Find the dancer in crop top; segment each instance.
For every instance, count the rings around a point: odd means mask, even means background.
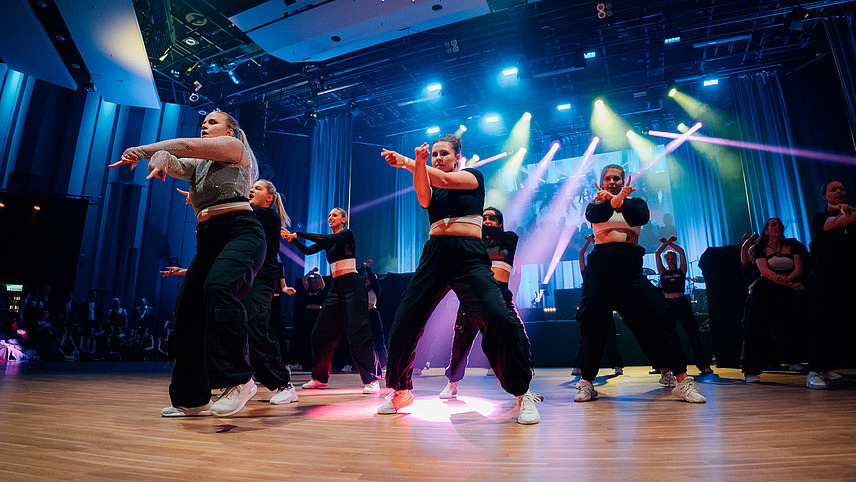
[[[672,236],[668,238],[660,238],[661,245],[655,251],[655,256],[660,282],[672,320],[678,321],[689,339],[693,354],[694,363],[702,375],[711,373],[710,360],[702,344],[698,324],[692,310],[689,298],[685,294],[685,287],[687,267],[687,262],[685,252],[676,242],[677,238]],[[665,268],[661,256],[665,249]],[[678,264],[678,254],[680,258],[680,264]],[[673,249],[666,250],[667,246]]]
[[[215,111],[205,117],[199,139],[173,139],[127,149],[111,168],[127,164],[132,170],[141,159],[148,159],[149,179],[168,176],[191,181],[188,198],[197,216],[197,252],[187,271],[178,294],[174,332],[176,359],[169,390],[172,406],[164,408],[160,413],[165,417],[214,415],[227,416],[238,412],[257,391],[252,379],[253,371],[247,356],[247,314],[242,302],[265,259],[265,235],[248,202],[249,190],[258,176],[258,165],[242,131],[233,117],[223,112]],[[224,389],[215,403],[211,404],[211,389]]]
[[[598,396],[592,383],[597,375],[612,312],[617,310],[628,328],[633,332],[643,351],[655,367],[666,367],[675,374],[678,383],[671,393],[691,403],[705,403],[705,399],[698,391],[692,377],[687,376],[685,359],[673,323],[670,324],[664,299],[642,273],[642,250],[638,245],[640,227],[649,221],[649,210],[644,200],[628,197],[635,191],[628,178],[626,184],[624,169],[616,165],[607,165],[601,173],[601,183],[596,198],[586,209],[586,218],[592,224],[596,245],[589,256],[583,286],[581,305],[577,316],[583,336],[581,377],[577,385],[576,402],[589,402]]]
[[[799,334],[805,326],[811,301],[805,286],[799,280],[803,272],[803,263],[799,253],[806,250],[796,239],[783,238],[784,226],[780,218],[767,219],[762,235],[754,249],[756,264],[761,274],[751,292],[746,320],[742,369],[747,383],[758,383],[764,366],[766,340],[772,335],[775,339],[782,358],[789,364],[797,364],[804,353],[799,344],[806,338]]]
[[[381,367],[374,349],[368,317],[368,301],[363,279],[356,271],[354,232],[346,228],[347,214],[342,208],[332,208],[328,216],[328,222],[333,234],[327,235],[283,231],[283,236],[305,254],[313,254],[324,250],[332,272],[333,284],[325,299],[311,334],[313,365],[311,381],[301,385],[303,389],[325,388],[328,384],[333,354],[341,338],[343,331],[347,332],[350,350],[364,386],[363,393],[370,394],[380,392]],[[313,241],[314,245],[307,248],[297,237]]]
[[[521,323],[504,298],[499,284],[491,271],[491,262],[482,238],[482,216],[485,193],[483,175],[475,169],[456,170],[462,153],[460,137],[446,135],[435,141],[430,150],[427,143],[415,149],[415,161],[396,152],[383,149],[382,155],[391,166],[406,168],[414,174],[413,180],[420,206],[427,209],[431,226],[418,266],[401,299],[390,333],[389,356],[386,378],[387,386],[395,389],[378,409],[378,414],[392,414],[413,403],[412,376],[416,347],[429,316],[449,290],[453,290],[483,335],[482,348],[503,388],[516,397],[520,408],[518,422],[522,424],[533,424],[541,420],[535,404],[543,399],[528,388],[532,376],[528,348],[520,340]],[[432,166],[425,166],[430,157]]]
[[[510,311],[516,313],[516,309],[513,303],[513,294],[509,289],[509,279],[513,270],[514,257],[519,238],[515,232],[503,230],[503,217],[501,211],[494,207],[487,207],[483,213],[482,238],[491,261],[491,269],[495,279],[499,282],[503,296]],[[467,367],[469,354],[478,331],[478,326],[470,320],[465,306],[461,303],[457,315],[449,365],[445,370],[445,374],[449,381],[447,385],[438,397],[442,399],[457,398],[457,384],[463,378]],[[521,321],[519,337],[528,352],[529,346],[529,340]]]

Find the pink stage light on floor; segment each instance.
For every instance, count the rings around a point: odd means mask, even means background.
[[[428,398],[416,397],[413,404],[400,410],[399,414],[391,415],[377,415],[376,410],[383,400],[383,396],[359,399],[354,401],[332,403],[311,409],[305,413],[307,417],[329,420],[356,420],[380,417],[399,417],[406,416],[408,420],[435,423],[445,423],[449,424],[456,419],[456,425],[460,425],[461,419],[468,419],[470,423],[486,420],[497,414],[500,403],[491,400],[475,397],[459,397],[455,400],[441,400],[435,396]],[[328,390],[319,390],[317,395],[328,395]],[[355,390],[349,390],[347,395],[354,395]],[[307,396],[302,392],[300,397]]]
[[[502,153],[495,155],[485,159],[480,160],[472,165],[473,166],[466,166],[474,168],[488,163],[508,156],[508,152],[502,152]]]
[[[856,164],[856,156],[844,154],[833,153],[783,146],[766,145],[757,143],[710,137],[698,135],[689,137],[688,141],[720,145],[745,149],[762,151],[820,160],[851,164]],[[667,132],[655,131],[649,131],[648,135],[667,138],[678,138],[679,134]]]

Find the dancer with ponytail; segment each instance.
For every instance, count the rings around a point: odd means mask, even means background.
[[[521,323],[504,298],[499,284],[491,271],[491,261],[482,238],[482,228],[485,190],[483,174],[474,169],[457,170],[461,154],[461,138],[446,134],[430,146],[426,143],[415,149],[415,161],[396,152],[383,149],[381,154],[391,166],[404,168],[413,173],[413,182],[420,205],[427,210],[431,227],[417,268],[401,299],[391,328],[386,383],[394,390],[377,410],[379,414],[394,414],[414,401],[411,391],[416,346],[422,335],[427,321],[439,302],[450,290],[454,290],[471,319],[483,334],[482,348],[503,389],[516,397],[519,408],[518,424],[535,424],[541,419],[535,404],[543,399],[528,388],[532,375],[528,347],[521,342]],[[432,166],[426,165],[430,158]]]
[[[328,223],[333,233],[329,235],[282,231],[282,235],[307,256],[324,250],[332,272],[333,284],[325,299],[312,331],[311,338],[313,365],[311,380],[302,385],[302,389],[321,389],[328,385],[333,353],[341,338],[343,331],[347,332],[350,351],[364,385],[363,394],[380,393],[379,381],[382,377],[381,367],[374,349],[368,314],[368,299],[363,278],[356,270],[354,233],[345,227],[347,222],[347,213],[341,208],[335,207],[328,214]],[[297,237],[313,241],[314,245],[306,247]]]
[[[248,201],[250,189],[258,175],[258,164],[242,130],[231,115],[215,110],[207,115],[202,125],[200,138],[179,138],[128,148],[111,168],[127,164],[132,170],[142,159],[149,159],[147,179],[171,177],[190,181],[189,198],[197,218],[197,252],[187,271],[178,295],[174,336],[176,340],[176,361],[169,389],[172,404],[161,411],[163,417],[201,416],[205,415],[230,416],[240,411],[257,390],[252,378],[253,371],[247,356],[248,325],[247,314],[242,302],[265,259],[265,235]],[[216,402],[211,402],[211,389],[223,389]]]
[[[255,377],[258,382],[270,390],[275,392],[270,399],[270,404],[285,404],[299,401],[292,383],[289,370],[282,356],[278,342],[270,331],[271,311],[272,300],[281,280],[282,266],[278,259],[281,229],[290,225],[290,220],[283,206],[281,198],[274,185],[269,180],[258,180],[253,186],[249,195],[249,202],[265,232],[267,247],[265,261],[254,281],[249,293],[244,300],[248,315],[249,329],[249,360],[255,372]]]

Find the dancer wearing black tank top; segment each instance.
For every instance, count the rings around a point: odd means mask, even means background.
[[[363,393],[370,394],[380,392],[381,367],[374,350],[368,316],[368,301],[363,279],[357,272],[355,257],[355,240],[353,232],[345,227],[347,215],[342,208],[333,208],[329,213],[328,222],[334,234],[327,235],[298,232],[293,233],[283,230],[283,236],[305,254],[313,254],[324,250],[332,272],[333,284],[325,299],[312,332],[311,338],[313,362],[312,379],[303,385],[303,389],[325,388],[328,384],[333,354],[343,332],[347,332],[350,350],[364,386]],[[307,248],[297,237],[313,241],[314,245]]]
[[[435,141],[429,152],[427,142],[415,150],[415,161],[393,151],[383,150],[382,154],[391,166],[406,168],[413,173],[414,185],[420,205],[427,209],[431,225],[429,240],[425,243],[419,264],[401,299],[390,333],[389,356],[386,378],[387,386],[395,389],[378,409],[379,414],[392,414],[413,403],[412,376],[416,347],[429,317],[439,302],[450,289],[454,291],[483,335],[482,347],[503,388],[516,397],[520,408],[518,423],[535,425],[540,419],[535,403],[543,400],[528,388],[532,375],[528,350],[520,340],[520,320],[509,308],[491,271],[491,262],[484,244],[481,230],[485,191],[483,175],[474,169],[456,170],[461,154],[460,137],[446,135]],[[425,166],[430,157],[432,166]]]
[[[693,313],[689,298],[685,294],[687,263],[685,252],[680,246],[675,243],[677,239],[675,236],[660,239],[661,244],[655,252],[655,256],[660,282],[672,320],[679,322],[689,340],[693,353],[693,360],[701,374],[711,374],[710,359],[703,346],[697,321]],[[665,257],[666,267],[662,264]],[[665,256],[660,257],[665,249]],[[680,258],[680,264],[678,264],[678,254]],[[673,249],[666,250],[667,246]]]

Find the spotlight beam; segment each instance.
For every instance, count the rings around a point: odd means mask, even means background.
[[[795,148],[782,146],[768,145],[744,141],[738,141],[727,139],[710,137],[699,135],[689,137],[689,142],[699,142],[739,148],[784,154],[807,158],[841,163],[856,164],[856,156],[842,154],[830,153],[799,148]],[[667,138],[678,138],[680,134],[658,131],[649,131],[648,135]]]
[[[474,168],[488,163],[508,156],[508,152],[503,152],[501,153],[485,159],[480,160],[472,165],[467,167],[472,167]]]
[[[701,122],[697,122],[686,132],[677,136],[665,146],[664,150],[646,164],[635,174],[640,175],[645,172],[658,161],[673,152],[682,144],[693,135],[692,134],[699,130],[702,126]],[[649,130],[649,135],[651,134]]]
[[[514,197],[508,207],[507,219],[512,220],[519,221],[524,208],[529,205],[535,193],[535,180],[541,180],[542,182],[549,164],[561,146],[558,142],[554,142],[549,150],[536,166],[535,172],[528,176],[523,182],[523,186]]]
[[[351,214],[359,212],[373,206],[384,202],[399,196],[415,190],[416,189],[412,186],[393,193],[388,194],[378,198],[358,205],[351,208]]]

